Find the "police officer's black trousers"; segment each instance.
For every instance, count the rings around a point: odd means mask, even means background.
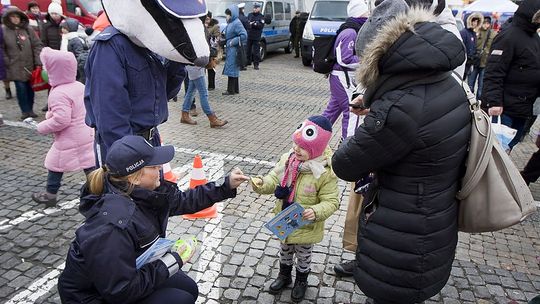
[[[248,39],[247,45],[247,49],[248,53],[247,54],[248,59],[248,63],[253,63],[254,66],[258,66],[260,61],[260,40],[256,40]]]
[[[194,280],[189,277],[183,272],[181,270],[169,278],[165,283],[161,285],[150,295],[138,303],[141,304],[152,304],[175,303],[190,304],[195,303],[198,296],[198,287]]]

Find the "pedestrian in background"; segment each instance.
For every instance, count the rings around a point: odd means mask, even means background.
[[[88,52],[89,48],[85,39],[79,35],[78,31],[79,27],[79,21],[72,18],[68,18],[62,22],[60,26],[62,33],[62,37],[61,50],[70,52],[74,54],[77,61],[77,81],[78,81],[84,84],[85,82],[84,66],[88,56]]]
[[[182,109],[182,114],[180,122],[186,124],[195,125],[198,123],[190,117],[190,110],[192,105],[195,92],[199,91],[199,98],[202,110],[207,115],[211,128],[217,128],[226,125],[229,121],[219,119],[212,110],[209,104],[208,97],[208,92],[205,79],[205,67],[186,66],[186,70],[188,74],[189,83],[187,92],[186,92]]]
[[[248,34],[247,49],[248,65],[253,64],[255,70],[259,70],[259,65],[261,58],[260,42],[264,25],[264,17],[261,13],[261,5],[258,1],[253,4],[253,11],[248,15],[249,27]]]
[[[239,83],[240,69],[237,56],[238,48],[242,45],[246,43],[247,38],[247,34],[241,22],[238,18],[239,10],[237,5],[233,5],[225,11],[227,22],[227,26],[225,29],[225,36],[226,58],[223,71],[224,75],[228,76],[228,80],[227,91],[222,93],[222,95],[230,95],[239,94]]]
[[[28,4],[28,8],[27,15],[29,19],[29,25],[33,28],[36,33],[37,36],[40,37],[42,28],[45,23],[44,17],[42,16],[40,8],[38,3],[34,1],[30,1]]]
[[[492,116],[501,116],[501,123],[517,130],[515,137],[509,144],[510,150],[522,139],[527,123],[533,116],[533,104],[540,95],[540,39],[536,31],[540,26],[540,0],[523,0],[514,14],[513,20],[505,29],[501,30],[492,43],[491,52],[486,65],[484,79],[484,85],[482,93],[482,104],[488,109],[488,113]],[[494,117],[494,121],[498,118]]]
[[[192,66],[187,66],[185,71],[189,74],[187,78],[189,81],[188,88],[185,95],[182,109],[182,113],[180,122],[186,124],[195,125],[198,123],[190,117],[190,111],[193,107],[195,90],[199,92],[199,97],[202,109],[209,119],[211,129],[221,127],[227,124],[227,121],[218,119],[214,112],[211,110],[208,99],[208,92],[205,80],[205,72],[207,68],[213,69],[215,66],[200,67]],[[205,25],[205,33],[208,44],[210,42],[210,35]],[[205,24],[208,18],[207,16],[202,16],[201,21]],[[211,50],[211,57],[217,55],[216,52]],[[215,64],[215,60],[209,62]]]
[[[213,18],[212,17],[212,13],[208,11],[208,17],[209,19],[207,27],[209,38],[209,42],[211,50],[211,56],[211,60],[215,61],[213,66],[217,66],[219,59],[220,48],[219,43],[220,37],[221,39],[221,34],[219,25],[219,21]],[[215,81],[216,73],[215,68],[216,67],[208,69],[208,90],[211,91],[215,89]],[[215,52],[215,56],[212,56],[212,52]]]
[[[468,84],[471,90],[474,92],[476,83],[478,83],[477,92],[477,99],[481,101],[481,95],[483,88],[483,82],[485,69],[490,52],[492,43],[497,33],[496,31],[492,30],[491,17],[485,17],[481,27],[479,28],[476,46],[476,54],[475,58],[477,58],[476,62],[472,67],[472,71],[470,75],[469,74]]]
[[[48,73],[49,82],[51,89],[48,98],[48,104],[49,108],[46,114],[46,119],[38,124],[37,129],[39,133],[44,135],[52,134],[54,140],[45,160],[45,166],[48,170],[46,190],[32,195],[33,200],[48,207],[55,207],[57,200],[57,194],[61,186],[62,177],[65,172],[74,172],[83,170],[88,175],[94,168],[95,164],[94,147],[94,131],[85,124],[86,111],[84,105],[84,85],[76,81],[77,69],[77,61],[71,52],[59,51],[46,47],[42,51],[40,56],[44,66]]]
[[[347,7],[348,19],[340,27],[336,33],[336,37],[333,50],[336,60],[333,69],[328,78],[329,80],[331,97],[323,114],[333,125],[342,114],[343,117],[341,130],[342,140],[353,134],[355,129],[360,125],[358,115],[350,114],[349,103],[352,98],[352,94],[356,87],[355,71],[359,66],[359,58],[356,53],[355,48],[355,42],[359,31],[366,21],[370,10],[364,0],[351,0]]]
[[[35,118],[38,115],[33,111],[34,99],[34,92],[31,85],[30,80],[32,72],[36,67],[41,66],[41,62],[39,56],[42,46],[41,42],[33,30],[29,26],[29,21],[27,15],[15,7],[7,10],[3,17],[4,46],[4,59],[6,59],[7,80],[15,83],[17,99],[21,110],[21,121],[29,117]]]
[[[61,5],[58,1],[60,0],[52,0],[48,7],[48,12],[46,16],[46,23],[42,27],[42,31],[40,37],[45,47],[49,47],[53,49],[60,50],[61,45],[62,37],[60,29],[60,25],[64,19],[63,14],[63,10]]]
[[[241,22],[244,27],[244,28],[247,32],[249,29],[249,25],[248,16],[247,18],[244,12],[245,7],[245,3],[241,3],[239,4],[238,5],[239,10],[239,14],[238,18]]]
[[[295,53],[295,58],[298,58],[300,53],[299,48],[300,50],[300,42],[302,37],[302,33],[300,31],[300,24],[301,22],[300,17],[301,11],[297,10],[289,25],[289,31],[291,35],[290,40],[294,49]]]
[[[140,269],[136,269],[136,261],[157,239],[166,237],[169,216],[192,214],[209,207],[220,201],[235,197],[239,186],[248,179],[239,169],[235,169],[227,176],[222,184],[210,183],[182,192],[175,183],[160,180],[160,172],[162,165],[171,161],[174,156],[174,146],[154,147],[140,136],[126,136],[112,144],[102,167],[94,171],[82,190],[79,210],[85,218],[85,222],[76,232],[67,254],[66,265],[58,280],[58,288],[61,302],[65,304],[92,303],[129,303],[160,304],[171,303],[194,304],[199,294],[196,282],[182,271],[181,267],[188,262],[193,254],[184,260],[180,257],[188,248],[180,246],[177,250],[166,252],[155,261],[144,264]]]
[[[472,13],[467,19],[467,24],[466,28],[462,29],[460,33],[467,52],[467,59],[465,68],[465,72],[462,79],[466,80],[469,76],[473,66],[478,64],[479,59],[477,56],[477,32],[479,28],[483,21],[483,16],[479,13]]]
[[[304,209],[303,218],[312,222],[292,232],[280,245],[280,266],[279,275],[270,286],[270,292],[276,294],[292,283],[292,270],[296,259],[296,277],[291,297],[294,302],[298,302],[303,299],[307,288],[307,280],[311,270],[311,258],[314,245],[323,240],[325,222],[339,207],[339,198],[338,181],[332,170],[330,164],[332,152],[328,144],[332,135],[332,124],[323,116],[313,116],[305,120],[292,135],[293,147],[290,151],[282,155],[276,167],[266,176],[253,178],[251,185],[255,192],[261,194],[274,194],[277,199],[273,212],[277,214],[294,203],[300,204]]]

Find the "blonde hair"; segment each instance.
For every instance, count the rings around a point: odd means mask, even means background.
[[[131,181],[139,180],[143,174],[143,170],[139,170],[127,176],[117,177],[112,176],[106,174],[108,170],[106,165],[91,172],[88,176],[88,188],[90,192],[95,195],[102,195],[104,192],[104,187],[105,179],[107,178],[114,184],[120,184],[124,183],[128,185],[127,189],[124,194],[128,195],[131,194],[136,185]]]

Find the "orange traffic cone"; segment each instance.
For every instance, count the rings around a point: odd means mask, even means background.
[[[170,182],[177,183],[178,179],[177,175],[173,172],[169,163],[167,163],[163,165],[163,169],[164,179]]]
[[[194,159],[192,172],[191,173],[190,184],[189,186],[191,190],[198,186],[203,185],[207,183],[207,179],[206,179],[201,157],[197,154]],[[211,206],[194,214],[189,214],[183,215],[184,220],[185,219],[211,218],[217,218],[217,209],[215,205]]]
[[[167,163],[162,166],[164,178],[166,180],[173,183],[177,183],[178,179],[178,176],[173,172],[169,163]],[[163,141],[160,135],[160,140],[162,145],[163,145]]]

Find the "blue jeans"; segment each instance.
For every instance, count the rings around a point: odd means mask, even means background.
[[[484,76],[485,68],[475,67],[473,67],[472,71],[469,76],[468,80],[468,84],[471,89],[472,92],[474,92],[475,85],[478,78],[478,88],[476,96],[480,101],[483,87],[483,80]]]
[[[51,171],[49,169],[47,181],[46,191],[51,194],[57,194],[61,186],[61,181],[63,176],[63,172],[59,172]],[[86,168],[88,169],[84,169],[85,174],[87,175],[91,173],[94,169],[95,168]]]
[[[161,285],[157,286],[153,293],[138,303],[139,304],[152,304],[171,303],[194,304],[198,296],[198,288],[196,283],[181,270],[169,278],[166,282]]]
[[[511,142],[509,144],[509,148],[511,149],[520,142],[524,132],[525,125],[527,121],[527,119],[523,118],[517,118],[509,116],[505,114],[501,114],[501,123],[509,127],[517,130],[517,132],[515,136]],[[492,122],[495,123],[497,122],[497,116],[493,116],[492,118]]]
[[[14,81],[16,89],[16,93],[20,109],[22,113],[28,113],[33,112],[34,96],[34,92],[29,81]]]
[[[193,99],[196,89],[199,93],[201,106],[205,114],[209,115],[213,114],[208,101],[208,91],[206,85],[205,78],[204,76],[198,78],[194,80],[189,81],[188,89],[185,96],[182,111],[185,112],[189,112],[193,103]]]

